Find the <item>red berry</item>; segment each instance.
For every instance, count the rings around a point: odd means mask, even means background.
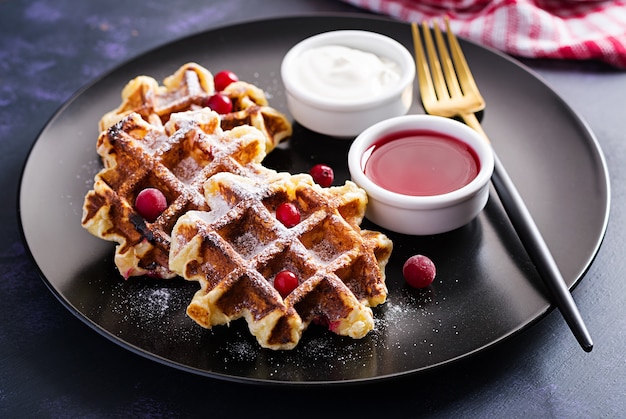
[[[219,114],[226,114],[232,112],[233,107],[231,99],[227,96],[220,93],[218,93],[211,96],[207,99],[207,106]]]
[[[434,280],[436,273],[436,269],[434,263],[428,257],[421,255],[414,255],[407,260],[403,266],[403,275],[407,283],[411,286],[417,288],[423,288],[429,286]]]
[[[326,165],[322,164],[317,164],[311,168],[310,173],[314,181],[318,184],[323,187],[327,187],[331,185],[334,179],[334,173],[332,168]]]
[[[233,72],[224,70],[217,73],[214,77],[214,85],[217,92],[222,91],[230,84],[239,80],[237,75]]]
[[[300,213],[297,207],[292,203],[287,202],[279,205],[276,210],[276,216],[279,221],[287,227],[290,228],[296,225],[300,222]]]
[[[145,188],[137,196],[135,202],[135,208],[141,216],[149,222],[154,222],[159,215],[167,208],[167,201],[163,193],[159,190],[155,188]]]
[[[288,270],[283,270],[277,274],[274,280],[274,286],[284,299],[289,294],[298,286],[299,282],[297,276],[292,272]]]

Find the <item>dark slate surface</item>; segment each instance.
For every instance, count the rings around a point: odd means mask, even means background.
[[[74,317],[49,292],[30,259],[20,237],[17,209],[19,175],[32,143],[53,113],[80,88],[128,59],[167,42],[205,29],[256,18],[323,12],[358,12],[355,8],[331,0],[237,0],[223,1],[133,2],[114,0],[104,2],[0,0],[0,188],[5,196],[0,211],[0,234],[4,240],[0,253],[0,417],[275,417],[279,415],[306,417],[340,416],[398,417],[620,417],[626,406],[626,364],[623,347],[626,336],[626,284],[623,280],[626,264],[622,255],[626,237],[624,226],[626,191],[623,160],[626,156],[624,105],[626,74],[598,64],[525,60],[588,122],[606,154],[613,190],[611,216],[606,238],[593,265],[573,294],[595,341],[595,349],[587,355],[575,342],[558,311],[554,311],[529,330],[481,354],[454,365],[414,377],[354,387],[308,388],[271,388],[218,381],[189,374],[142,358],[103,338]]]

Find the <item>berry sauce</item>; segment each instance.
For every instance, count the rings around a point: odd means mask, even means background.
[[[477,175],[480,168],[476,152],[468,145],[452,137],[428,131],[409,130],[391,134],[380,139],[365,152],[363,161],[365,175],[375,183],[387,190],[401,194],[415,196],[429,196],[438,195],[454,191],[470,183]]]

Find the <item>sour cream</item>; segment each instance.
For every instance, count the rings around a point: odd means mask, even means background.
[[[374,98],[380,95],[399,82],[401,78],[401,73],[398,64],[393,61],[369,52],[340,45],[328,45],[308,49],[300,54],[295,70],[296,76],[302,88],[308,90],[309,94],[319,97],[344,102]]]

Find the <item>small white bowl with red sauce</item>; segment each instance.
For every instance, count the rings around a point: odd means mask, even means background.
[[[453,119],[428,115],[408,115],[388,119],[373,125],[357,136],[350,148],[348,156],[348,166],[353,181],[368,193],[367,219],[382,227],[395,232],[412,235],[431,235],[452,231],[469,223],[484,209],[489,195],[489,183],[494,167],[493,151],[487,140],[465,125]]]
[[[312,131],[330,136],[352,139],[365,129],[375,123],[388,118],[406,114],[412,104],[415,73],[415,63],[412,55],[404,45],[386,35],[364,30],[338,30],[321,33],[307,38],[294,45],[285,55],[281,64],[281,76],[285,89],[288,109],[296,121]]]

